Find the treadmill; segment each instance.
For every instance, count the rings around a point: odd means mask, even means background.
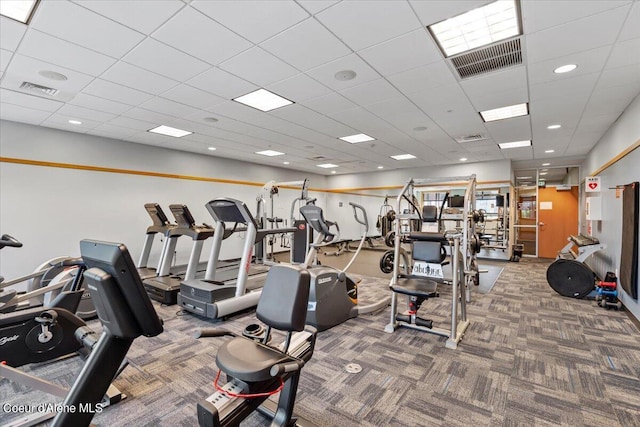
[[[257,222],[245,204],[241,201],[230,198],[218,198],[207,203],[206,208],[216,222],[212,248],[205,275],[203,280],[186,280],[182,282],[178,296],[178,303],[183,310],[208,318],[219,319],[252,307],[257,305],[268,267],[263,265],[251,264],[254,246],[268,235],[293,232],[296,228],[258,229]],[[225,223],[243,224],[246,228],[242,256],[238,267],[218,269],[220,251],[225,232]]]
[[[151,298],[164,304],[172,305],[177,303],[177,295],[180,290],[180,284],[182,280],[195,280],[204,241],[214,235],[214,229],[206,225],[197,225],[188,207],[182,204],[173,204],[169,207],[176,221],[176,226],[169,230],[161,258],[161,263],[158,269],[157,276],[143,280],[144,287]],[[190,236],[193,242],[190,256],[184,277],[171,272],[171,264],[177,241],[180,236]]]
[[[159,204],[155,203],[147,203],[144,206],[152,221],[152,225],[147,228],[146,232],[146,236],[141,255],[137,264],[137,271],[141,278],[144,279],[155,277],[160,269],[163,261],[161,256],[156,267],[148,267],[148,261],[154,241],[156,235],[165,235],[165,240],[163,244],[162,254],[164,254],[165,246],[168,240],[169,231],[177,226],[170,222]]]

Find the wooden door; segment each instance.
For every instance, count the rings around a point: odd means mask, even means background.
[[[574,235],[578,234],[578,208],[579,204],[578,199],[578,186],[574,186],[569,190],[562,190],[558,191],[555,187],[539,188],[538,197],[538,256],[542,258],[555,258],[559,250],[567,244],[567,239],[570,235]]]

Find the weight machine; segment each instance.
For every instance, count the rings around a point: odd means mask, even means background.
[[[290,247],[290,263],[302,263],[306,256],[311,238],[310,232],[307,228],[304,220],[296,218],[295,213],[300,206],[314,203],[316,199],[308,197],[308,178],[303,180],[284,182],[269,181],[262,188],[256,199],[257,204],[256,211],[256,218],[261,228],[270,230],[288,226],[286,219],[274,216],[274,197],[279,195],[279,188],[300,189],[301,194],[292,201],[289,218],[291,227],[295,227],[296,231],[292,233],[289,240],[286,233],[281,234],[281,247]],[[261,263],[274,260],[274,247],[276,235],[271,234],[256,245],[256,259]],[[268,247],[268,254],[265,248],[265,240]]]

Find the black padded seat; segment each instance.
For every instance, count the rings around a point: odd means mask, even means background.
[[[440,233],[432,232],[426,232],[414,231],[409,233],[409,239],[414,241],[435,242],[446,242],[447,240],[444,234]]]
[[[281,352],[267,346],[260,344],[255,341],[243,338],[238,338],[224,343],[217,352],[216,363],[219,368],[228,375],[243,381],[251,382],[266,381],[274,378],[270,375],[270,370],[274,364],[285,362],[296,361],[293,358],[286,356]]]
[[[437,282],[420,277],[408,277],[406,278],[399,278],[397,284],[392,286],[391,287],[394,292],[407,295],[428,298],[437,296]]]

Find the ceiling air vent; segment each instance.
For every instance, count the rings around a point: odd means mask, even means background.
[[[480,141],[488,139],[487,138],[481,134],[476,134],[472,135],[469,135],[456,138],[457,143],[464,143],[475,142]]]
[[[329,158],[326,156],[322,155],[319,155],[308,158],[311,160],[317,161],[322,160],[326,160]]]
[[[522,57],[521,42],[519,38],[515,38],[504,42],[495,44],[488,47],[476,50],[468,53],[449,58],[462,79],[468,78],[493,71],[511,67],[522,63]]]
[[[19,88],[26,91],[35,92],[41,95],[43,94],[49,96],[53,96],[59,91],[56,89],[24,81]]]

